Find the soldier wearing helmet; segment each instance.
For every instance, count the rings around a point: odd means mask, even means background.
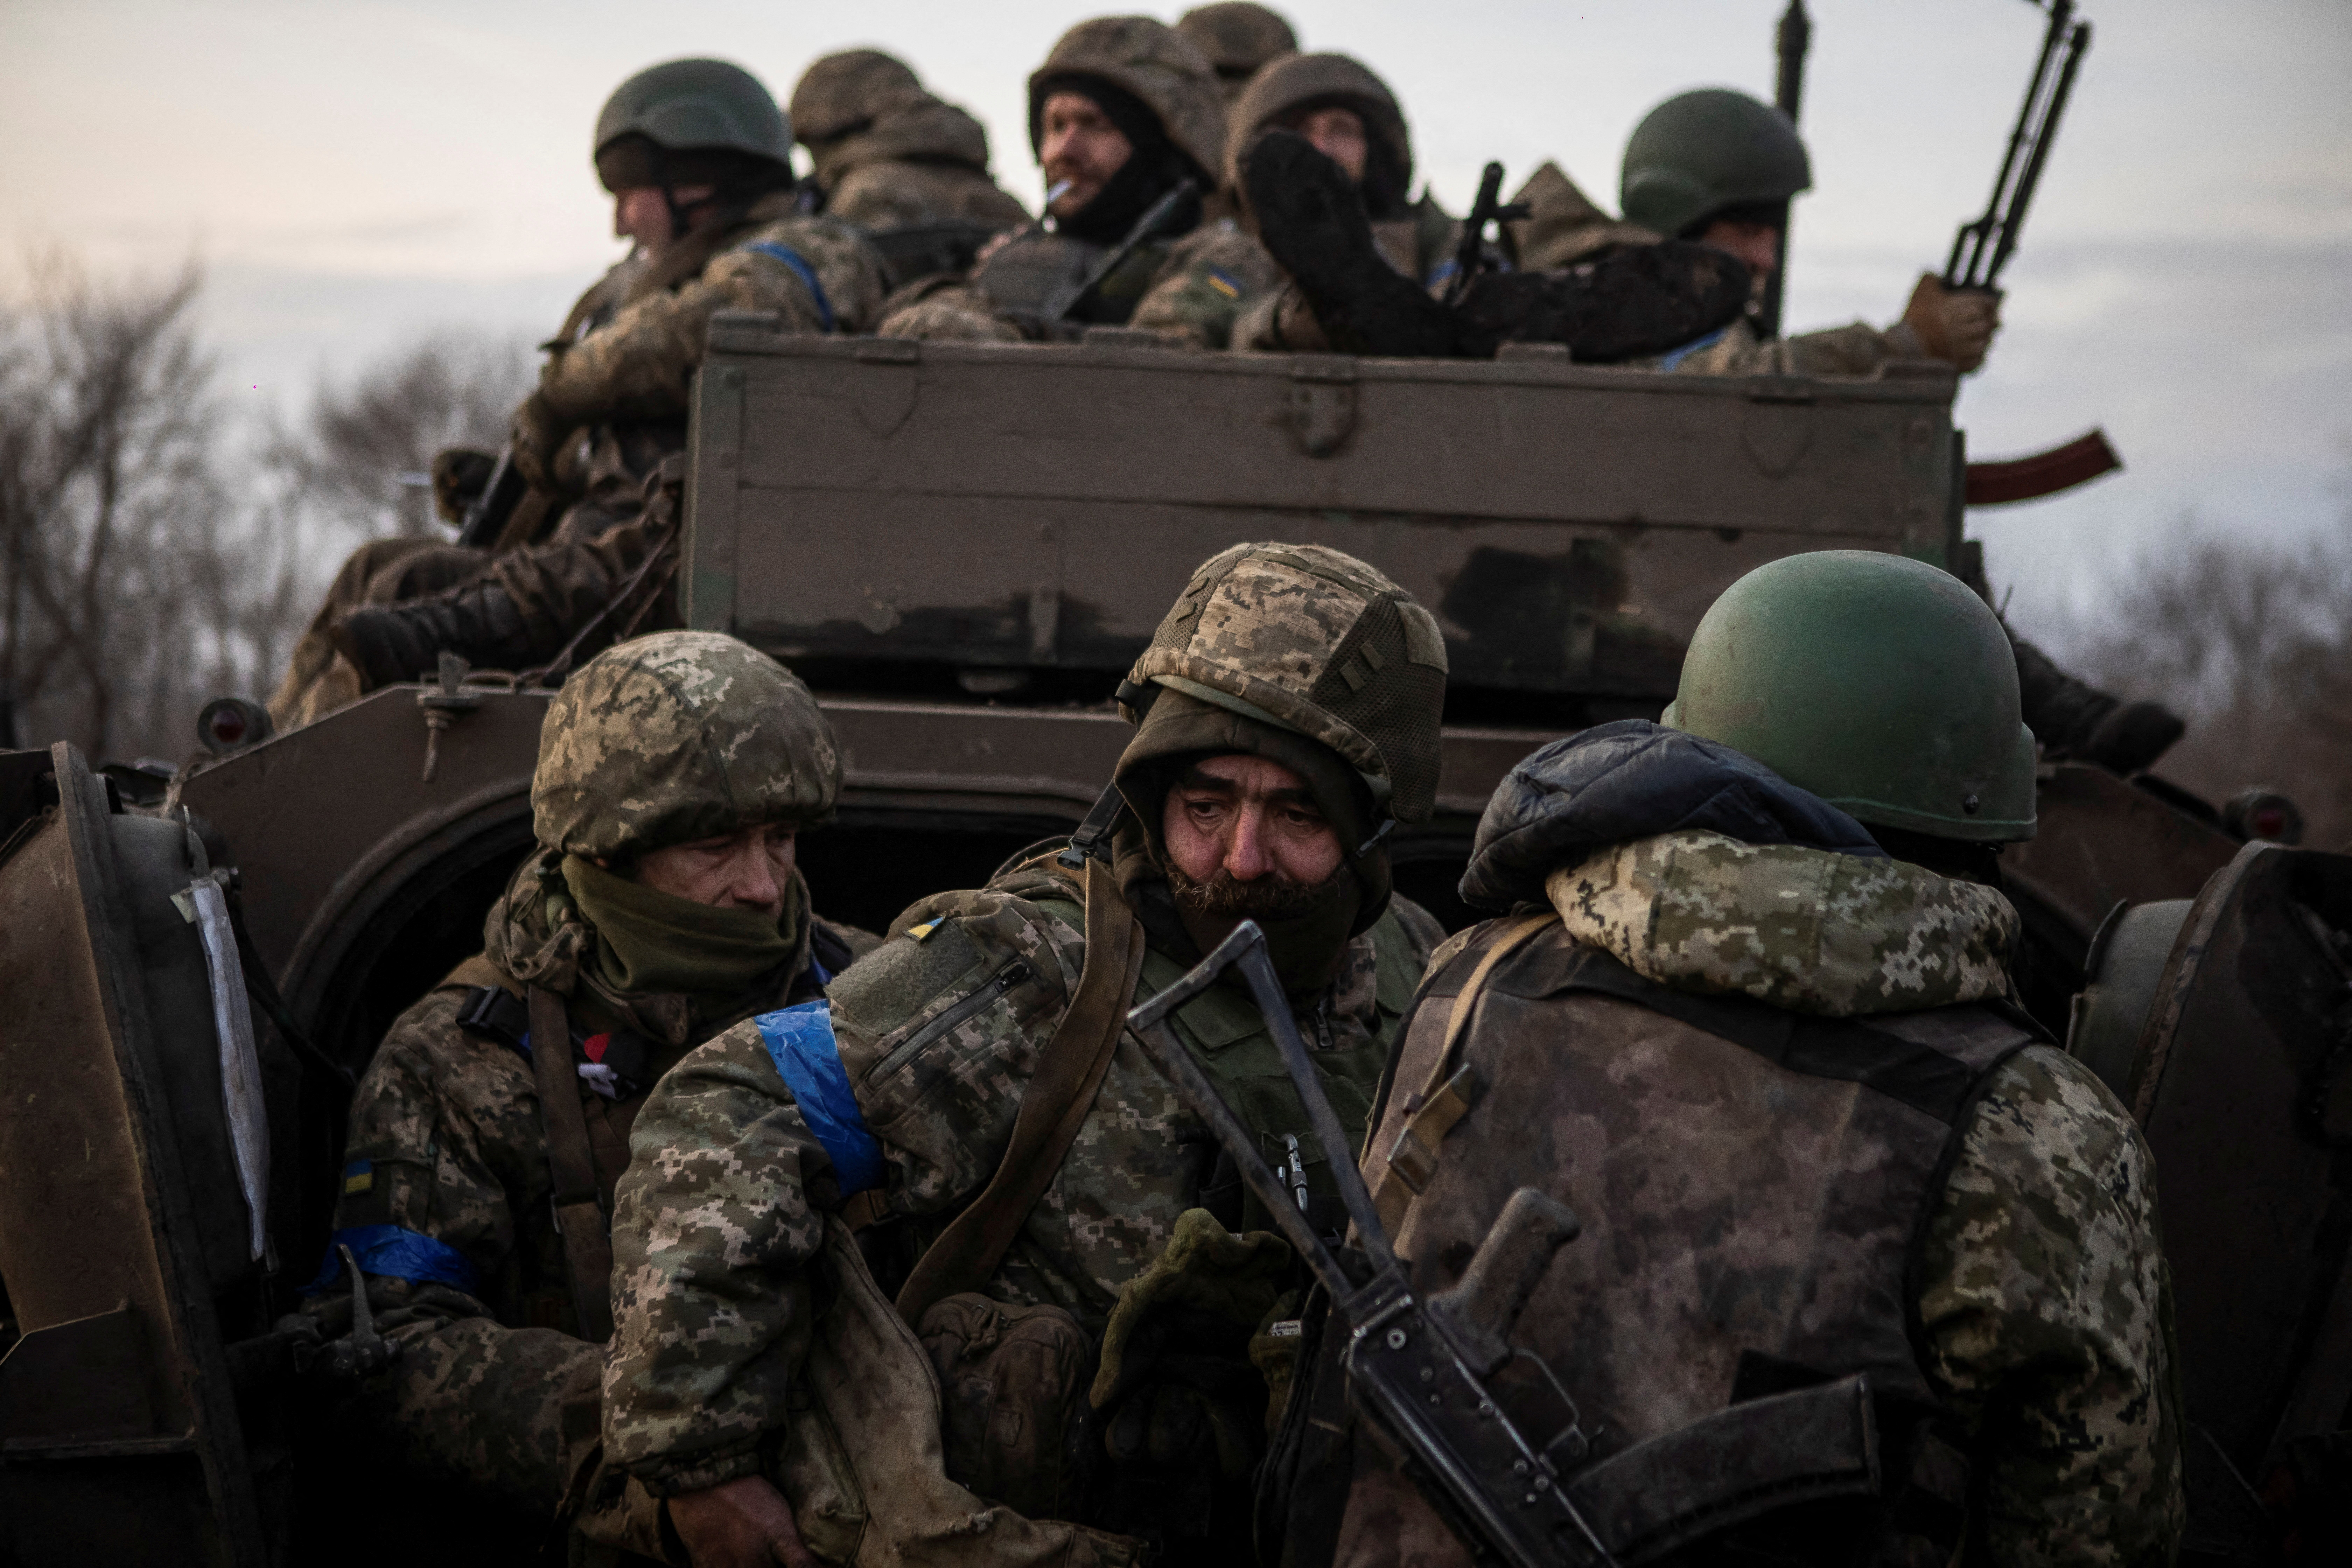
[[[970,113],[930,94],[905,63],[878,50],[859,49],[825,56],[810,66],[794,87],[788,111],[793,133],[814,160],[814,184],[825,213],[875,233],[947,224],[969,225],[987,234],[1026,224],[1029,214],[990,178],[987,132]]]
[[[503,1528],[533,1542],[554,1517],[594,1421],[609,1305],[609,1198],[628,1160],[628,1132],[656,1079],[685,1053],[739,1020],[814,997],[876,939],[819,917],[795,860],[796,834],[830,815],[840,784],[839,750],[808,689],[779,664],[730,637],[668,631],[610,648],[572,677],[549,706],[530,794],[536,846],[485,921],[484,946],[393,1023],[354,1095],[333,1243],[351,1251],[401,1357],[386,1375],[362,1384],[345,1412],[348,1430],[453,1500],[477,1500],[488,1539]],[[312,1310],[326,1321],[350,1321],[343,1271],[331,1253]],[[572,1105],[541,1100],[547,1084],[560,1082]]]
[[[1221,3],[1198,6],[1181,16],[1174,31],[1196,47],[1213,65],[1228,107],[1234,104],[1264,65],[1300,48],[1294,28],[1283,16],[1267,7],[1240,0],[1224,0]]]
[[[1366,1169],[1417,1293],[1449,1286],[1517,1187],[1531,1184],[1574,1209],[1583,1229],[1552,1261],[1507,1337],[1545,1362],[1574,1405],[1574,1437],[1550,1446],[1572,1493],[1580,1468],[1610,1463],[1609,1495],[1641,1499],[1644,1545],[1669,1539],[1698,1562],[2168,1563],[2182,1532],[2180,1427],[2149,1151],[2121,1104],[2011,1003],[2008,965],[2021,921],[1999,889],[1998,847],[2035,831],[2035,755],[2001,626],[1969,587],[1925,563],[1860,552],[1789,557],[1742,577],[1702,620],[1663,725],[1621,721],[1549,745],[1517,765],[1486,807],[1462,894],[1501,915],[1451,940],[1434,959],[1370,1147]],[[1472,1557],[1391,1459],[1360,1439],[1349,1496],[1291,1499],[1293,1537],[1337,1538],[1339,1563],[1467,1563]],[[1711,1468],[1659,1459],[1737,1405],[1787,1395],[1779,1437],[1717,1447]],[[1595,1513],[1605,1546],[1632,1560],[1624,1519]],[[1329,1473],[1329,1455],[1307,1455],[1301,1473]],[[1334,1393],[1318,1373],[1310,1414]],[[1793,1411],[1844,1411],[1810,1425]]]
[[[1779,264],[1790,201],[1811,184],[1809,155],[1792,122],[1780,110],[1736,90],[1708,88],[1671,98],[1646,116],[1627,142],[1620,200],[1627,222],[1720,248],[1748,265],[1759,297]],[[1748,317],[1679,346],[1658,359],[1656,368],[1699,374],[1865,374],[1890,359],[1942,360],[1965,374],[1981,366],[1999,324],[1999,296],[1985,290],[1947,290],[1934,276],[1922,274],[1901,320],[1883,331],[1862,323],[1780,341],[1763,340]]]
[[[633,241],[630,254],[577,301],[550,346],[539,387],[514,414],[510,458],[531,487],[498,542],[505,557],[533,545],[541,556],[517,570],[439,547],[434,571],[423,574],[375,558],[342,576],[306,635],[270,707],[280,728],[307,721],[381,684],[416,678],[444,648],[493,668],[520,669],[551,658],[597,612],[653,544],[639,518],[665,459],[684,451],[689,389],[713,314],[723,310],[773,311],[792,331],[862,331],[872,322],[887,287],[880,261],[853,229],[835,220],[798,214],[790,125],[765,88],[752,75],[724,60],[684,58],[652,67],[621,84],[600,113],[592,151],[597,178],[614,198],[614,234]],[[471,499],[445,486],[445,505]]]
[[[1214,193],[1223,149],[1223,104],[1214,69],[1198,49],[1165,25],[1147,16],[1118,16],[1082,22],[1062,37],[1029,80],[1029,130],[1048,191],[1047,226],[1024,231],[989,251],[962,283],[945,282],[899,304],[880,328],[882,335],[1008,342],[1067,336],[1087,325],[1126,325],[1220,349],[1227,345],[1241,303],[1273,282],[1264,254],[1227,220],[1203,220],[1203,199]],[[1053,320],[1053,301],[1087,283],[1163,199],[1178,198],[1158,231]],[[1194,195],[1177,195],[1189,181]]]
[[[1399,1016],[1441,931],[1428,914],[1393,894],[1386,837],[1433,809],[1446,656],[1430,613],[1365,563],[1323,547],[1255,543],[1228,549],[1199,568],[1119,692],[1136,730],[1107,793],[1066,853],[1048,848],[1008,866],[984,889],[933,896],[900,915],[885,943],[832,986],[830,1014],[797,1034],[761,1023],[728,1031],[670,1073],[638,1121],[638,1147],[665,1151],[624,1178],[615,1215],[616,1335],[607,1381],[606,1455],[658,1495],[684,1534],[704,1518],[767,1519],[781,1540],[791,1511],[762,1474],[762,1446],[793,1400],[806,1266],[830,1225],[854,1223],[935,1358],[948,1394],[948,1473],[1009,1507],[1154,1537],[1171,1552],[1248,1551],[1247,1484],[1280,1363],[1250,1342],[1284,1310],[1285,1252],[1253,1224],[1238,1182],[1218,1170],[1213,1140],[1122,1020],[1129,1006],[1171,984],[1246,917],[1263,926],[1351,1147],[1318,1148],[1262,1018],[1240,993],[1218,990],[1177,1011],[1178,1031],[1292,1173],[1317,1223],[1341,1226],[1328,1162],[1351,1159]],[[1189,1307],[1173,1328],[1150,1315],[1171,1302]]]
[[[1252,301],[1236,329],[1233,346],[1257,350],[1484,357],[1506,341],[1561,342],[1581,361],[1610,362],[1657,352],[1731,321],[1744,305],[1749,284],[1746,268],[1698,245],[1646,246],[1598,257],[1577,256],[1574,269],[1484,270],[1452,302],[1463,229],[1427,193],[1412,199],[1412,148],[1404,114],[1389,87],[1364,65],[1341,54],[1302,54],[1275,59],[1254,78],[1233,110],[1226,152],[1226,186],[1280,269],[1281,285]]]

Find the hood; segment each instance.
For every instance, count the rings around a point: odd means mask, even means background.
[[[2008,963],[2020,936],[2020,917],[2000,892],[1883,857],[1872,858],[1788,843],[1755,846],[1711,832],[1684,830],[1613,847],[1549,875],[1546,894],[1575,941],[1605,951],[1647,979],[1679,991],[1743,994],[1791,1012],[1838,1017],[1914,1011],[2009,996]]]
[[[1459,893],[1474,907],[1497,910],[1544,900],[1546,880],[1555,870],[1581,864],[1604,848],[1675,832],[1706,831],[1748,846],[1794,845],[1868,859],[1885,858],[1885,853],[1860,822],[1782,778],[1733,748],[1643,721],[1622,721],[1586,730],[1538,750],[1513,768],[1491,797],[1480,822]]]
[[[828,141],[805,140],[818,183],[829,190],[856,170],[888,162],[945,163],[984,174],[990,159],[986,132],[978,121],[960,108],[924,94],[919,98],[892,104],[862,127]]]

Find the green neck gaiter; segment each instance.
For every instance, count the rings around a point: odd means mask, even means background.
[[[735,997],[789,959],[802,948],[809,923],[810,895],[797,869],[786,885],[783,915],[773,920],[755,910],[716,908],[660,892],[569,854],[562,861],[562,873],[581,913],[597,933],[596,962],[604,982],[622,994],[683,994],[699,1000]]]

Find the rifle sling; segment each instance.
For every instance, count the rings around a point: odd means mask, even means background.
[[[610,1290],[613,1254],[572,1057],[566,1000],[555,991],[535,984],[528,988],[531,1058],[552,1181],[551,1204],[567,1265],[574,1305],[583,1337],[598,1343],[609,1340],[613,1331]]]
[[[1125,1024],[1125,1015],[1142,965],[1144,928],[1121,899],[1106,861],[1089,857],[1084,873],[1086,951],[1083,969],[1069,1006],[1043,1050],[1022,1100],[1006,1152],[986,1188],[944,1230],[918,1261],[897,1298],[897,1309],[911,1326],[944,1297],[978,1289],[993,1274],[1029,1215],[1057,1172],[1093,1104]]]

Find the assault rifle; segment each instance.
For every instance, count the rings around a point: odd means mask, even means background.
[[[1196,968],[1127,1016],[1188,1105],[1207,1122],[1275,1223],[1329,1295],[1350,1404],[1394,1441],[1425,1495],[1456,1531],[1517,1568],[1632,1568],[1707,1534],[1799,1500],[1874,1491],[1880,1476],[1868,1379],[1859,1373],[1794,1393],[1749,1400],[1596,1461],[1572,1397],[1540,1357],[1510,1342],[1519,1316],[1561,1247],[1578,1236],[1580,1221],[1562,1203],[1532,1186],[1515,1190],[1454,1287],[1424,1296],[1415,1293],[1354,1160],[1352,1146],[1323,1090],[1258,926],[1245,921]],[[1266,1161],[1255,1132],[1229,1108],[1169,1024],[1170,1016],[1232,969],[1237,967],[1268,1026],[1351,1220],[1361,1252],[1334,1253]],[[1515,1363],[1532,1364],[1530,1378],[1501,1376]]]
[[[1059,324],[1096,294],[1103,283],[1145,245],[1168,235],[1182,233],[1198,224],[1200,214],[1200,184],[1188,176],[1147,209],[1119,243],[1083,277],[1063,285],[1048,296],[1039,314],[1046,324]]]
[[[512,443],[503,448],[482,489],[467,509],[457,539],[459,545],[487,549],[495,545],[505,525],[530,489],[521,471],[514,465]]]
[[[1805,62],[1810,48],[1811,21],[1801,0],[1792,0],[1778,22],[1775,36],[1777,67],[1774,104],[1795,126],[1801,114]],[[1759,331],[1768,340],[1780,335],[1784,288],[1789,268],[1793,210],[1783,217],[1779,264],[1767,281],[1759,310]]]
[[[1947,289],[1992,289],[2012,254],[2084,55],[2091,43],[2091,24],[2074,19],[2074,0],[2049,0],[2050,20],[2033,73],[1985,214],[1959,226],[1942,280]]]
[[[1485,235],[1489,226],[1528,218],[1531,209],[1525,204],[1501,202],[1499,194],[1505,169],[1499,162],[1490,162],[1484,169],[1478,194],[1468,216],[1465,219],[1451,276],[1447,279],[1444,300],[1448,306],[1458,305],[1465,296],[1471,282],[1486,263]]]

